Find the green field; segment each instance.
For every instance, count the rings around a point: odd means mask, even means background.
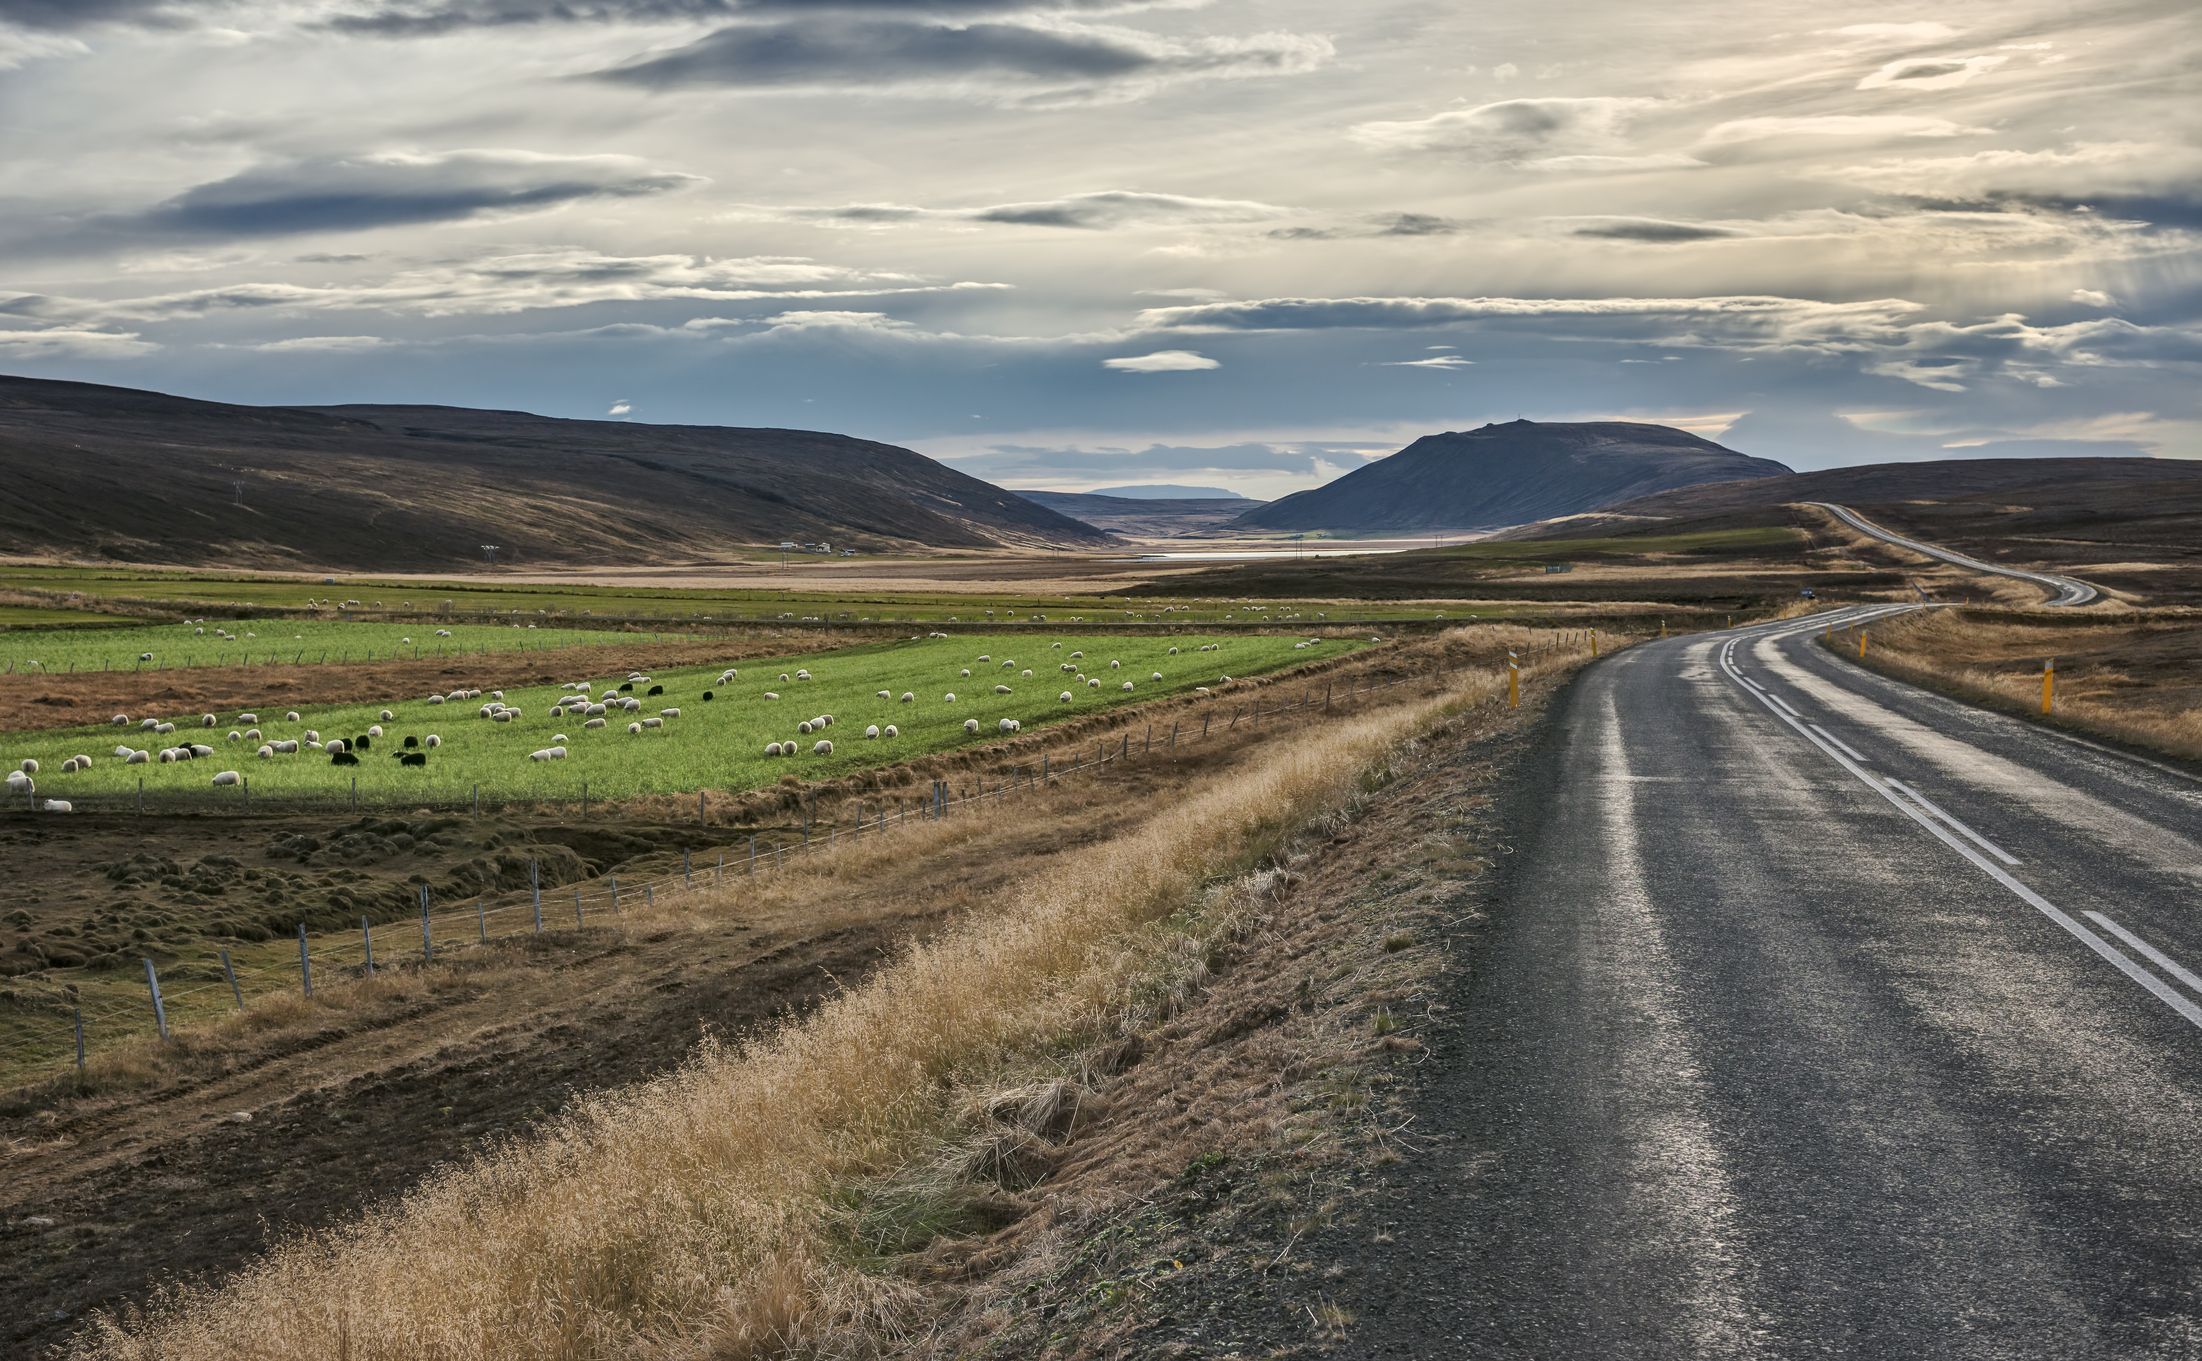
[[[105,626],[130,622],[126,617],[58,606],[14,604],[0,604],[0,631],[61,625]]]
[[[210,611],[230,609],[303,610],[319,599],[357,600],[362,613],[496,615],[575,624],[592,618],[690,623],[757,621],[1028,623],[1043,615],[1048,623],[1198,623],[1257,620],[1320,622],[1322,614],[1370,620],[1427,617],[1429,611],[1394,604],[1345,606],[1323,601],[1150,600],[1113,596],[1073,596],[1003,592],[788,591],[761,589],[617,588],[576,584],[508,586],[338,577],[332,583],[225,573],[49,567],[0,567],[0,589],[49,594],[65,603],[73,596],[152,608]]]
[[[1594,559],[1633,559],[1656,555],[1734,556],[1795,547],[1804,542],[1804,536],[1790,527],[1764,526],[1702,531],[1685,534],[1534,540],[1491,540],[1460,545],[1439,550],[1439,556],[1497,564]]]
[[[148,670],[187,667],[383,661],[395,658],[448,657],[636,641],[645,635],[609,629],[591,630],[511,624],[405,624],[288,619],[206,619],[191,622],[0,632],[0,670],[18,674]]]
[[[606,727],[589,731],[581,714],[552,718],[547,710],[568,692],[554,685],[506,692],[503,700],[523,713],[516,721],[495,722],[479,716],[484,699],[431,704],[420,696],[371,705],[306,706],[292,723],[280,707],[259,711],[253,724],[225,712],[209,730],[199,714],[132,714],[133,725],[0,735],[0,766],[14,770],[25,758],[38,760],[37,794],[96,806],[100,796],[170,795],[213,802],[243,798],[243,790],[211,786],[216,772],[237,770],[255,796],[348,798],[354,786],[362,803],[465,799],[478,784],[483,795],[508,800],[546,799],[593,798],[763,786],[791,773],[813,781],[998,737],[1003,717],[1034,725],[1351,651],[1358,643],[1329,640],[1300,649],[1293,638],[1267,635],[1140,637],[1025,635],[930,639],[744,662],[736,679],[719,685],[720,667],[687,668],[654,676],[662,696],[643,697],[648,685],[635,685],[640,711],[606,713]],[[226,736],[257,727],[264,741],[353,738],[379,722],[385,731],[355,766],[338,766],[317,750],[259,758],[256,742]],[[403,767],[395,757],[404,736],[442,738],[425,767]],[[194,742],[214,746],[215,755],[188,762],[158,763],[160,748]],[[626,727],[668,707],[682,710],[660,727],[632,735]],[[129,765],[114,753],[119,743],[155,753],[154,764]],[[799,735],[797,723],[829,713],[836,722],[816,736]],[[800,755],[767,759],[762,748],[774,740],[799,743]],[[577,676],[598,697],[626,676]],[[134,725],[151,716],[177,723],[174,733],[161,736]],[[568,748],[564,759],[533,762],[529,753],[555,745]],[[867,726],[898,725],[899,737],[866,739]],[[65,758],[90,755],[90,769],[62,773]],[[1057,669],[1066,662],[1102,684],[1097,688]],[[820,737],[833,741],[831,755],[812,754]],[[779,679],[809,669],[814,680]],[[963,729],[968,718],[981,724],[975,737]]]

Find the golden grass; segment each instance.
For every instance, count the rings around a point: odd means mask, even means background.
[[[735,1049],[707,1045],[677,1075],[589,1101],[548,1131],[439,1176],[408,1198],[347,1228],[288,1244],[220,1288],[176,1291],[145,1312],[101,1320],[75,1348],[81,1358],[426,1360],[741,1357],[855,1354],[897,1337],[909,1316],[915,1288],[871,1267],[844,1230],[835,1189],[888,1174],[924,1150],[950,1122],[965,1082],[1017,1057],[1100,1029],[1142,971],[1152,927],[1195,900],[1203,884],[1264,854],[1308,818],[1351,797],[1366,770],[1454,705],[1492,694],[1488,671],[1461,690],[1307,727],[1306,736],[1245,769],[1191,784],[1163,817],[1117,839],[1065,853],[983,910],[770,1036]]]

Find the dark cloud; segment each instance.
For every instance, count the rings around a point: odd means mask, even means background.
[[[665,192],[698,182],[694,176],[659,170],[627,156],[562,157],[499,151],[463,151],[432,155],[384,155],[304,160],[260,167],[186,191],[126,223],[140,231],[215,236],[263,236],[466,219],[482,215],[538,211],[584,200],[633,197]]]
[[[1648,219],[1610,219],[1578,226],[1569,234],[1579,237],[1656,244],[1674,244],[1735,237],[1743,234],[1733,229],[1704,224]]]
[[[1056,199],[949,208],[882,203],[808,207],[749,207],[733,213],[736,218],[809,222],[858,227],[930,222],[1053,227],[1083,230],[1111,230],[1153,225],[1179,226],[1263,221],[1287,215],[1291,210],[1267,203],[1121,190],[1105,190],[1065,196]]]
[[[1958,74],[1971,69],[1971,63],[1963,60],[1922,60],[1897,64],[1886,72],[1885,79],[1890,82],[1926,80]]]
[[[1382,236],[1401,236],[1418,237],[1453,234],[1463,230],[1462,225],[1446,218],[1423,213],[1400,213],[1379,227],[1376,234]]]
[[[325,26],[344,31],[394,37],[431,35],[463,29],[529,25],[733,20],[744,16],[808,15],[825,11],[945,17],[1043,12],[1104,12],[1147,7],[1141,0],[412,0],[401,0],[331,17]]]
[[[111,22],[166,21],[173,13],[169,0],[0,0],[0,22],[25,28],[52,30],[73,30]]]
[[[1326,41],[1273,35],[1234,41],[1198,40],[1183,43],[1116,30],[1106,32],[997,22],[958,24],[843,17],[729,26],[677,50],[597,73],[599,79],[656,89],[699,88],[748,89],[818,86],[871,89],[933,85],[952,86],[983,78],[1044,87],[1079,86],[1185,77],[1273,74],[1306,69],[1329,55]]]
[[[1354,446],[1295,442],[1283,444],[1248,442],[1221,446],[1191,446],[1154,444],[1138,449],[1118,447],[1084,448],[1017,445],[998,445],[982,453],[950,458],[957,467],[991,479],[1049,477],[1078,480],[1129,475],[1148,477],[1194,473],[1257,473],[1311,476],[1322,472],[1325,464],[1350,466],[1365,461],[1368,454]]]

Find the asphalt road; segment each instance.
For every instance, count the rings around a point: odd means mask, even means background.
[[[1372,1357],[1614,1358],[2202,1358],[2202,783],[2184,774],[1881,678],[1823,649],[1813,635],[1881,608],[1636,646],[1584,672],[1563,696],[1504,813],[1517,838],[1438,1035],[1415,1124],[1422,1152],[1401,1166],[1340,1302],[1357,1315],[1344,1354]]]
[[[2049,593],[2048,604],[2060,606],[2076,606],[2091,603],[2099,597],[2098,588],[2072,577],[1993,564],[1898,534],[1874,523],[1849,508],[1832,503],[1807,503],[1831,513],[1854,529],[1878,540],[1969,570],[2031,582]]]

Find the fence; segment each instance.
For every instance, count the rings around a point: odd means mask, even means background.
[[[662,634],[623,633],[607,628],[605,633],[619,635],[595,641],[566,640],[529,647],[524,639],[516,646],[444,647],[416,644],[379,653],[365,648],[356,655],[347,650],[313,649],[271,649],[258,659],[261,666],[277,666],[369,663],[409,660],[436,660],[554,652],[619,643],[702,641],[701,635],[676,635],[669,640]],[[248,669],[256,663],[248,649],[235,655],[217,654],[201,659],[169,662],[135,660],[125,666],[112,666],[104,659],[98,667],[82,666],[82,674],[140,673],[221,668]],[[78,674],[80,669],[73,659],[66,667],[49,667],[33,659],[9,659],[0,664],[0,675],[52,676]]]
[[[680,870],[647,878],[608,876],[597,882],[545,887],[538,862],[530,861],[530,887],[522,892],[487,894],[440,906],[428,885],[417,885],[418,916],[378,922],[362,916],[357,930],[324,931],[318,940],[300,922],[294,962],[239,967],[226,947],[186,968],[208,976],[182,988],[164,984],[154,960],[144,959],[147,995],[137,1004],[114,999],[93,1008],[43,1006],[56,1021],[52,1040],[25,1039],[0,1047],[0,1066],[19,1084],[85,1070],[91,1046],[120,1044],[155,1031],[167,1041],[175,1014],[227,997],[231,1011],[245,1011],[248,993],[258,998],[293,992],[311,999],[317,978],[361,979],[408,961],[427,968],[457,948],[619,921],[626,910],[654,908],[658,893],[771,874],[911,823],[947,819],[962,809],[1002,802],[1147,755],[1160,746],[1165,752],[1251,726],[1311,713],[1332,714],[1369,696],[1408,686],[1443,686],[1452,671],[1441,660],[1435,669],[1362,685],[1330,679],[1302,689],[1299,698],[1267,703],[1259,692],[1225,712],[1220,704],[1204,704],[1196,725],[1191,713],[1147,723],[1136,737],[1130,724],[1065,763],[1050,753],[952,781],[936,779],[922,799],[858,799],[847,821],[817,822],[806,805],[800,829],[749,834],[738,843],[682,849]],[[1586,650],[1589,643],[1556,640],[1524,650],[1522,662]],[[1506,704],[1510,667],[1488,701]]]

